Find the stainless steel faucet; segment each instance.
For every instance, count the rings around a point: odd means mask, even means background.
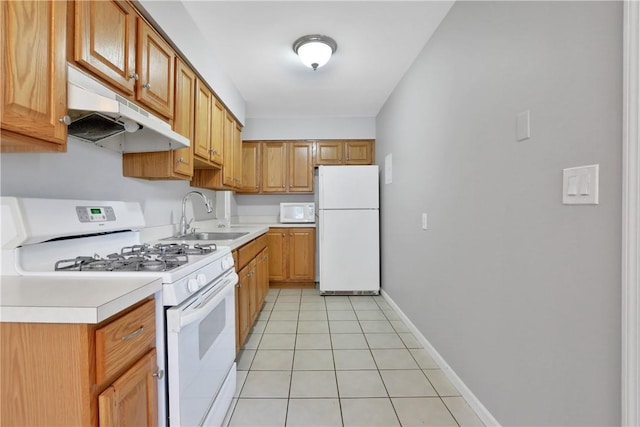
[[[196,195],[200,196],[203,200],[209,214],[213,211],[213,210],[207,197],[202,193],[198,191],[189,191],[184,197],[182,201],[182,215],[180,221],[180,230],[179,235],[184,235],[188,233],[189,229],[189,225],[191,221],[187,221],[186,216],[186,203],[188,198],[192,195]]]

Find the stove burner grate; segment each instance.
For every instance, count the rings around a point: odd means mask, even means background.
[[[55,263],[55,271],[168,271],[188,263],[190,255],[204,255],[214,252],[218,249],[215,244],[207,244],[190,246],[186,244],[162,244],[152,245],[142,244],[122,248],[120,254],[114,253],[102,258],[96,254],[92,257],[86,256],[80,256],[73,259],[60,260]]]

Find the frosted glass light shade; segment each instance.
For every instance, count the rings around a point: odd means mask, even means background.
[[[293,49],[298,55],[303,63],[307,66],[315,70],[327,63],[337,48],[336,42],[332,39],[328,37],[320,35],[310,35],[299,38],[293,45]]]

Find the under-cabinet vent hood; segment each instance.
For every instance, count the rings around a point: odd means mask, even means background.
[[[142,152],[165,151],[173,150],[190,146],[189,139],[173,131],[169,124],[121,96],[91,77],[68,65],[68,112],[71,122],[68,127],[68,135],[119,152]]]

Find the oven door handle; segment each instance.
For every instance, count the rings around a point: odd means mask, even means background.
[[[235,285],[238,279],[237,274],[233,273],[220,284],[216,286],[216,290],[212,294],[207,296],[203,295],[203,298],[198,298],[195,302],[185,309],[185,314],[180,314],[179,327],[183,328],[204,318],[225,298],[229,285]]]

